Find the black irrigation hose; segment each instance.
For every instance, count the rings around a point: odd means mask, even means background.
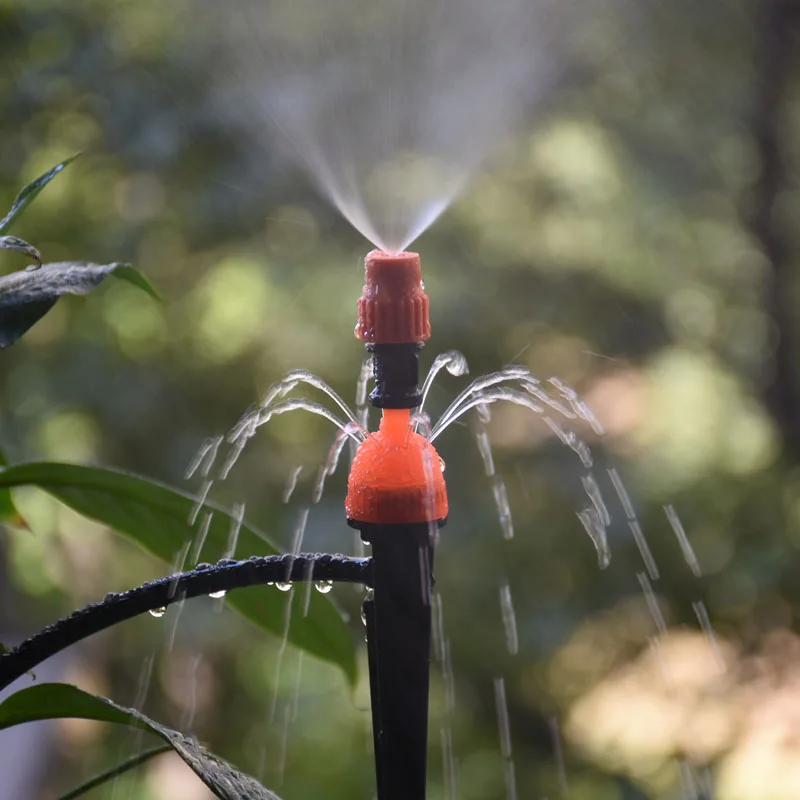
[[[88,636],[143,613],[165,607],[185,599],[266,583],[283,581],[304,582],[312,574],[314,581],[348,582],[372,585],[372,560],[325,554],[300,554],[262,557],[254,556],[246,560],[223,559],[215,565],[199,565],[196,569],[158,579],[121,593],[110,593],[101,601],[85,607],[43,629],[0,657],[0,690],[51,656]]]

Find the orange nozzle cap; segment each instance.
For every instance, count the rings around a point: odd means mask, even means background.
[[[407,524],[445,520],[449,512],[442,462],[432,444],[425,438],[411,430],[409,409],[385,409],[379,430],[371,435],[360,445],[350,471],[345,509],[348,519],[368,523],[396,523]]]
[[[357,322],[354,335],[361,341],[377,344],[394,344],[422,342],[430,338],[429,301],[422,282],[419,256],[415,253],[403,252],[393,255],[374,249],[365,258],[365,283],[362,296],[358,301]]]

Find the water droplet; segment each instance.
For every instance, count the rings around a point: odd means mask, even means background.
[[[699,562],[689,541],[684,528],[673,506],[668,505],[663,508],[678,540],[686,562],[690,567],[695,577],[700,577],[702,573]]]
[[[495,468],[491,446],[487,432],[484,428],[476,434],[476,440],[484,465],[485,474],[490,477],[495,476]]]
[[[162,606],[154,609],[150,609],[149,612],[153,617],[158,618],[163,617],[166,613],[166,607]]]
[[[288,504],[297,485],[298,479],[303,469],[302,465],[295,467],[290,474],[282,497],[283,502]]]
[[[500,597],[501,613],[504,627],[508,652],[513,655],[517,653],[519,648],[517,627],[511,591],[507,581],[504,581],[500,588]]]
[[[577,513],[577,515],[594,544],[597,552],[599,567],[603,569],[607,568],[610,562],[611,554],[607,537],[606,529],[596,509],[592,507],[583,510]]]
[[[439,456],[439,464],[441,472],[444,472],[446,468],[446,464],[443,458]]]
[[[220,590],[218,591],[209,593],[209,597],[215,599],[219,599],[225,597],[227,590]]]
[[[327,580],[320,580],[315,582],[315,587],[317,591],[323,594],[327,594],[332,590],[333,586],[333,581]]]
[[[366,546],[371,546],[371,542],[370,542],[366,540],[362,540],[363,544]]]
[[[367,602],[374,602],[374,592],[372,588],[368,588],[365,594],[364,604],[362,604],[361,611],[360,615],[362,623],[366,626],[367,622],[366,610],[365,610]]]
[[[445,367],[451,376],[462,376],[468,373],[468,365],[465,356],[461,353],[457,351],[452,351],[446,355],[448,355],[450,360]]]
[[[514,538],[514,530],[509,501],[505,484],[500,478],[496,476],[493,485],[493,492],[499,520],[503,536],[506,540],[510,540]]]
[[[291,591],[292,587],[292,582],[283,582],[279,581],[274,584],[277,589],[283,592]]]

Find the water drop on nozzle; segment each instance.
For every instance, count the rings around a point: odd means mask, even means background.
[[[360,617],[362,622],[366,627],[367,624],[367,619],[365,607],[368,602],[374,602],[374,591],[372,588],[368,588],[365,595],[364,603],[362,604]]]
[[[209,593],[209,597],[213,599],[219,599],[225,597],[225,596],[227,592],[228,591],[223,589],[218,591]]]
[[[167,608],[163,606],[149,610],[150,615],[156,618],[161,618],[165,616]]]
[[[283,582],[279,581],[274,584],[277,589],[283,592],[289,592],[292,588],[292,582]]]
[[[317,591],[323,594],[327,594],[332,590],[333,586],[333,581],[327,580],[320,580],[315,582],[315,587]]]
[[[447,371],[450,375],[459,377],[468,373],[468,365],[465,356],[461,353],[457,351],[452,351],[446,355],[450,358],[446,364]]]

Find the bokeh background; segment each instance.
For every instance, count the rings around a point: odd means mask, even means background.
[[[800,570],[800,325],[797,318],[800,199],[800,8],[790,0],[674,0],[606,8],[603,25],[587,26],[580,57],[564,64],[524,126],[498,143],[491,161],[419,242],[435,331],[422,359],[455,347],[467,356],[472,376],[518,362],[544,378],[555,375],[580,391],[606,429],[604,438],[578,428],[595,453],[595,473],[610,506],[612,565],[604,571],[575,513],[583,507],[580,463],[533,414],[498,408],[488,428],[496,462],[508,488],[517,536],[505,541],[475,439],[475,420],[451,428],[437,443],[446,462],[452,512],[437,557],[437,578],[454,674],[455,713],[449,714],[438,664],[432,691],[430,797],[494,800],[507,796],[493,681],[505,679],[518,797],[622,800],[688,797],[781,800],[800,797]],[[84,154],[47,188],[14,232],[39,247],[47,260],[130,261],[146,273],[168,301],[160,306],[129,285],[109,281],[88,298],[66,298],[0,359],[0,444],[11,461],[48,459],[117,466],[184,487],[184,470],[203,440],[226,430],[288,368],[312,369],[351,401],[364,352],[351,334],[367,243],[330,207],[292,161],[252,141],[221,109],[212,88],[215,65],[187,34],[182,5],[124,0],[0,0],[0,210],[9,206],[19,186],[79,149]],[[373,794],[367,687],[351,693],[334,667],[288,651],[276,671],[280,643],[210,601],[197,600],[175,620],[138,619],[88,641],[44,665],[37,677],[72,681],[195,735],[286,798],[369,798]],[[17,492],[16,500],[31,528],[0,531],[0,639],[11,644],[72,609],[170,570],[117,535],[73,514],[38,492]],[[215,500],[245,503],[247,518],[287,547],[333,433],[325,421],[299,414],[284,416],[260,431]],[[0,799],[50,798],[143,744],[136,735],[85,722],[29,725],[0,735]],[[163,756],[92,796],[124,800],[199,800],[209,793],[177,758]],[[660,635],[637,576],[645,569],[607,474],[612,467],[623,477],[661,575],[652,585],[668,631]],[[344,470],[310,516],[306,548],[355,552],[342,510]],[[499,594],[506,581],[513,595],[520,652],[507,653]],[[366,674],[358,592],[337,586],[332,594],[350,616]],[[702,569],[693,575],[663,509],[676,509]],[[441,410],[466,381],[444,376],[431,395],[431,411]],[[445,780],[440,739],[450,737],[457,770],[456,790]],[[287,478],[298,464],[304,467],[290,503],[281,502]],[[18,254],[0,256],[4,273],[25,266]],[[698,604],[707,610],[715,636],[700,629]],[[290,712],[270,715],[275,695]]]

